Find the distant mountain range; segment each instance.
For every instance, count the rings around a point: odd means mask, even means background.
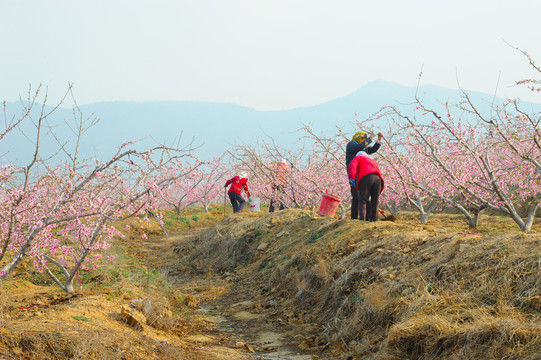
[[[181,135],[180,146],[185,145],[194,137],[194,145],[202,145],[195,152],[197,156],[209,160],[229,149],[233,143],[254,144],[256,140],[270,136],[279,144],[285,147],[297,146],[299,135],[296,130],[304,124],[310,124],[318,132],[334,131],[336,124],[345,131],[353,133],[356,129],[354,118],[362,119],[373,114],[386,105],[395,106],[410,112],[416,92],[427,106],[442,110],[444,102],[457,103],[461,93],[456,89],[447,89],[432,85],[425,85],[415,88],[384,81],[374,81],[345,96],[319,105],[278,111],[260,111],[234,104],[186,101],[112,102],[101,102],[79,106],[85,116],[94,115],[101,120],[85,134],[81,146],[82,157],[96,156],[103,160],[109,158],[124,141],[141,140],[141,148],[158,143],[173,144]],[[7,137],[0,141],[0,164],[8,162],[28,163],[33,149],[31,144],[20,132]],[[63,139],[73,139],[73,135],[65,125],[63,121],[73,119],[73,109],[59,108],[50,121],[55,124],[55,132]],[[500,104],[504,101],[485,93],[467,92],[482,111],[489,111],[493,102]],[[22,108],[19,103],[6,103],[7,119],[18,116]],[[57,147],[49,134],[43,143],[44,156],[52,154]],[[523,103],[523,107],[534,112],[541,112],[541,104]],[[22,127],[24,132],[31,135],[31,122]]]

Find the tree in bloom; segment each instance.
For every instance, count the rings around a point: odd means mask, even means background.
[[[525,79],[517,81],[516,80],[516,84],[519,85],[525,86],[533,92],[541,93],[541,80],[529,78],[530,79]],[[541,73],[541,67],[537,65],[533,58],[525,51],[521,49],[515,47],[515,50],[521,52],[527,59],[531,68],[538,74]]]
[[[407,177],[411,184],[437,200],[456,208],[464,214],[472,227],[476,227],[479,216],[484,209],[490,208],[510,215],[523,232],[530,229],[540,198],[538,179],[533,176],[536,170],[539,148],[535,142],[535,127],[530,125],[535,122],[515,108],[514,114],[506,112],[509,102],[493,110],[493,116],[487,117],[480,113],[471,101],[467,93],[463,92],[464,102],[454,108],[462,113],[456,118],[449,103],[445,107],[445,116],[441,116],[439,112],[425,107],[420,100],[416,98],[416,110],[420,111],[421,121],[417,120],[417,116],[404,115],[396,109],[395,114],[404,121],[404,129],[409,132],[405,146],[410,154],[417,154],[425,157],[421,161],[424,167],[437,175],[430,180],[429,173],[423,176],[424,182],[417,181],[413,176]],[[526,220],[519,214],[526,211]]]
[[[205,182],[205,179],[199,170],[202,163],[193,159],[182,162],[174,162],[165,167],[158,176],[168,178],[176,179],[169,184],[162,194],[161,200],[163,209],[173,208],[179,216],[185,209],[196,204],[200,201],[199,193]]]
[[[351,206],[351,195],[345,160],[345,149],[349,139],[338,126],[335,134],[318,134],[308,125],[303,125],[299,131],[299,141],[305,145],[299,149],[293,150],[285,149],[277,145],[274,140],[264,141],[254,146],[238,146],[232,152],[233,168],[249,170],[250,176],[251,192],[268,201],[275,199],[291,207],[315,209],[321,202],[323,194],[328,193],[339,197],[343,200],[339,204],[341,218],[345,217]],[[285,159],[289,169],[284,179],[284,191],[279,191],[272,185],[276,183],[276,176],[280,159]],[[357,120],[356,126],[370,132],[380,121],[381,116],[377,115],[361,121]]]
[[[34,154],[26,166],[9,165],[0,168],[0,175],[3,181],[0,190],[0,241],[1,245],[0,262],[0,278],[4,279],[18,266],[25,257],[31,257],[37,270],[47,272],[59,286],[67,292],[73,292],[73,281],[79,269],[95,268],[101,257],[100,251],[108,248],[112,237],[121,234],[112,226],[113,222],[134,215],[145,216],[149,210],[155,210],[156,199],[167,184],[176,178],[163,176],[157,180],[153,175],[169,163],[187,155],[186,149],[173,149],[160,145],[144,151],[138,151],[132,148],[133,143],[124,143],[112,157],[104,162],[96,160],[79,160],[77,156],[81,137],[84,133],[82,122],[78,122],[74,149],[68,149],[68,143],[60,141],[60,153],[70,154],[67,161],[54,163],[51,159],[42,159],[40,155],[40,139],[50,114],[43,111],[45,104],[35,121]],[[21,122],[12,122],[4,132],[6,137],[15,129]],[[59,269],[64,278],[62,280],[52,271],[51,266]],[[34,103],[32,99],[24,112],[30,114]],[[137,179],[132,181],[131,174]]]
[[[209,205],[220,202],[223,195],[223,186],[227,180],[225,175],[226,173],[225,159],[226,155],[225,153],[218,157],[214,158],[212,161],[204,163],[199,170],[199,176],[205,179],[204,185],[201,190],[198,196],[199,198],[199,202],[204,208],[207,213],[209,209]]]
[[[346,214],[351,208],[351,196],[345,160],[346,156],[346,147],[352,136],[347,134],[341,127],[337,126],[335,133],[317,134],[310,126],[304,125],[301,130],[304,134],[302,138],[314,144],[321,156],[333,160],[332,170],[328,176],[337,183],[340,182],[341,185],[337,193],[343,200],[340,204],[341,218],[344,218]],[[381,194],[380,201],[380,207],[385,208],[395,215],[407,202],[405,197],[403,197],[404,192],[395,187],[394,181],[388,182],[388,176],[392,176],[395,173],[386,171],[388,163],[386,159],[387,144],[391,144],[395,132],[394,128],[390,126],[385,131],[383,120],[390,109],[387,107],[383,107],[377,112],[364,119],[360,119],[354,114],[355,125],[350,133],[354,133],[360,129],[370,134],[373,139],[376,133],[383,131],[385,135],[383,149],[371,155],[375,158],[379,165],[386,183],[386,190]]]
[[[382,195],[382,203],[393,215],[397,216],[399,211],[404,208],[414,207],[419,213],[420,219],[422,224],[426,223],[430,214],[440,206],[442,205],[431,196],[425,189],[431,185],[431,180],[435,178],[435,173],[429,169],[423,161],[424,160],[418,153],[413,151],[406,146],[402,146],[400,151],[396,150],[401,146],[387,141],[386,151],[380,155],[381,157],[380,166],[385,176],[386,186],[386,190]],[[395,137],[394,141],[399,141],[403,140]]]
[[[317,144],[312,144],[309,149],[302,148],[297,150],[286,150],[276,145],[271,138],[271,142],[263,142],[256,146],[239,146],[232,153],[232,168],[237,172],[244,170],[249,172],[249,187],[252,195],[260,197],[269,202],[273,199],[282,203],[291,208],[309,208],[313,209],[318,206],[324,193],[329,193],[344,198],[349,191],[345,169],[342,159],[338,160],[337,156],[332,156]],[[278,168],[281,159],[285,159],[288,169],[282,175],[278,175]],[[283,190],[278,191],[274,185],[278,182],[278,176],[283,184]]]
[[[172,163],[163,169],[159,176],[169,178],[173,178],[176,180],[169,182],[168,186],[162,193],[161,204],[161,208],[165,209],[172,208],[180,215],[189,207],[201,204],[208,213],[209,204],[218,202],[223,190],[223,185],[226,180],[224,175],[226,171],[224,162],[225,154],[216,158],[211,161],[201,161],[193,157],[181,162],[179,161]]]

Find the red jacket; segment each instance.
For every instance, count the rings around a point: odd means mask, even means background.
[[[382,183],[381,192],[384,188],[384,183],[383,178],[378,165],[375,160],[367,156],[356,156],[351,162],[348,168],[349,179],[354,179],[356,182],[356,187],[358,188],[360,181],[364,176],[372,174],[377,174],[381,179]]]
[[[241,194],[243,187],[249,197],[250,195],[247,185],[247,179],[245,178],[241,178],[238,176],[236,176],[226,181],[225,186],[226,187],[231,184],[231,186],[228,192],[229,193],[234,193]]]
[[[286,182],[287,178],[286,174],[289,170],[287,164],[283,163],[278,163],[276,169],[275,179],[275,183],[278,185],[284,186]]]

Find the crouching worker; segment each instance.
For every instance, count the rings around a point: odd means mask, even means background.
[[[224,186],[226,189],[228,185],[232,185],[229,190],[228,193],[233,209],[234,214],[243,210],[245,202],[246,202],[241,195],[241,191],[244,189],[246,192],[248,197],[250,197],[250,193],[247,186],[247,175],[244,171],[240,176],[235,176],[227,181]]]
[[[384,181],[377,162],[373,159],[364,151],[359,151],[357,155],[351,162],[348,169],[349,181],[350,185],[357,188],[359,193],[358,203],[359,215],[359,220],[374,221],[378,221],[378,212],[379,196],[384,187]]]

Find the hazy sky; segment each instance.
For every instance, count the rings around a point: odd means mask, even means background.
[[[535,95],[512,86],[515,80],[541,76],[530,69],[525,57],[505,42],[527,51],[541,63],[541,0],[492,1],[470,0],[382,0],[378,1],[296,0],[0,0],[0,26],[2,37],[0,49],[0,100],[14,101],[26,93],[29,84],[48,85],[51,100],[57,99],[71,81],[76,98],[80,104],[112,100],[188,100],[230,102],[262,110],[282,109],[319,104],[349,94],[370,81],[381,79],[405,85],[416,85],[419,72],[423,70],[422,83],[454,88],[460,83],[461,88],[541,102],[541,94]]]

